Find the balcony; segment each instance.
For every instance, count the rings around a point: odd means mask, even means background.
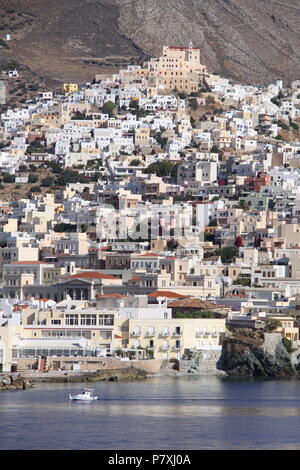
[[[169,330],[163,330],[162,332],[161,330],[160,336],[166,337],[170,335],[170,334]]]
[[[167,345],[163,345],[160,347],[160,351],[168,351],[170,349],[170,345],[169,344]]]
[[[182,330],[177,330],[177,329],[173,332],[172,336],[177,337],[178,337],[182,336],[183,332]]]
[[[146,332],[145,336],[148,337],[152,337],[156,336],[156,332],[155,329],[150,329]]]
[[[134,331],[132,331],[131,334],[133,337],[140,337],[141,336],[141,332],[136,330]]]

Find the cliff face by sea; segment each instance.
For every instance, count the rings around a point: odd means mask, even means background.
[[[297,372],[292,363],[291,357],[282,342],[282,335],[274,333],[265,333],[262,331],[247,329],[245,328],[236,330],[224,339],[220,358],[217,364],[217,368],[224,371],[231,376],[275,377],[298,376]]]

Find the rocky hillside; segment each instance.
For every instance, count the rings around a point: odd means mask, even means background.
[[[266,333],[249,329],[238,329],[224,340],[222,347],[222,353],[217,365],[217,368],[224,371],[229,375],[234,376],[246,376],[261,377],[265,376],[274,377],[297,376],[297,372],[292,364],[291,357],[282,343],[282,338],[280,334]]]
[[[0,62],[14,60],[28,67],[32,72],[49,81],[59,82],[67,80],[84,81],[93,77],[95,72],[110,70],[116,66],[137,61],[148,55],[157,55],[161,52],[163,44],[176,45],[188,45],[189,41],[202,48],[202,60],[212,72],[217,72],[245,83],[260,83],[279,78],[292,80],[300,78],[300,27],[300,0],[191,0],[84,0],[0,0],[0,32],[11,31],[10,49],[0,48]]]

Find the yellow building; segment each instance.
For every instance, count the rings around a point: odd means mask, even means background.
[[[222,341],[225,331],[225,319],[197,319],[183,318],[177,319],[173,318],[171,319],[115,319],[115,330],[116,334],[115,345],[115,350],[122,349],[126,350],[145,349],[152,350],[155,359],[170,359],[172,358],[181,359],[185,349],[195,349],[200,351],[207,350],[220,350]]]
[[[283,337],[285,337],[291,341],[298,341],[299,339],[299,328],[294,326],[295,319],[292,317],[282,316],[278,316],[274,317],[268,316],[268,320],[279,320],[282,326],[278,326],[274,332],[275,333],[281,333]]]
[[[70,94],[78,91],[78,85],[75,83],[68,83],[63,85],[65,94],[68,95]]]

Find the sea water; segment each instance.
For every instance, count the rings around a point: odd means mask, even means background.
[[[200,377],[159,377],[129,382],[101,382],[93,383],[94,393],[99,397],[99,401],[87,403],[69,401],[69,395],[80,393],[84,385],[76,383],[54,384],[36,384],[36,388],[18,391],[0,391],[0,449],[29,450],[119,450],[141,449],[145,450],[162,449],[218,449],[222,450],[243,449],[300,449],[300,379],[242,379],[212,376]]]

